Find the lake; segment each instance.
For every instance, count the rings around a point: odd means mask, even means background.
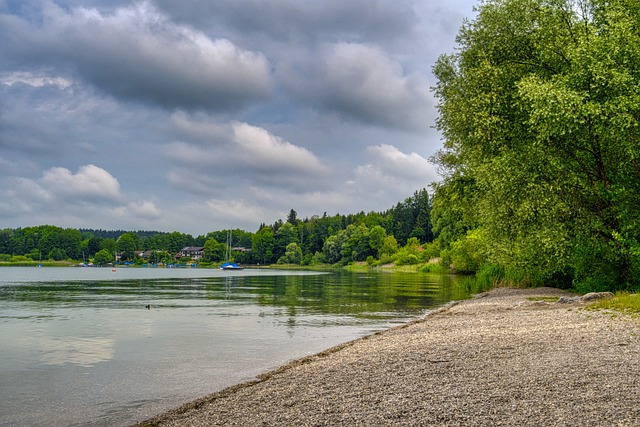
[[[257,375],[287,362],[422,316],[429,310],[453,300],[468,297],[456,276],[415,273],[382,273],[285,271],[264,269],[229,271],[206,269],[108,268],[66,268],[0,267],[0,426],[125,426],[234,384],[253,379]]]

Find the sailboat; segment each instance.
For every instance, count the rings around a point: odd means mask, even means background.
[[[218,269],[225,270],[243,270],[243,267],[238,266],[237,264],[229,261],[231,253],[231,247],[232,235],[231,230],[229,230],[227,236],[226,248],[225,257],[225,262]]]

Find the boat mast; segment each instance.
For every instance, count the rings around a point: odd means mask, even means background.
[[[228,230],[226,246],[225,258],[225,262],[229,262],[231,250],[231,241],[232,239],[231,230]]]

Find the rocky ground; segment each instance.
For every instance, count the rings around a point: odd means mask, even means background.
[[[439,310],[418,321],[355,341],[314,356],[293,362],[252,382],[233,387],[147,421],[143,425],[174,426],[387,426],[640,426],[640,322],[630,317],[584,310],[587,302],[555,289],[545,288],[520,290],[500,288],[472,299]]]

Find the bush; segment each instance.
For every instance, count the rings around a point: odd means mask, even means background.
[[[484,248],[483,233],[481,229],[470,230],[465,236],[451,243],[450,255],[450,263],[455,271],[462,273],[474,273],[478,271],[486,259]]]
[[[618,245],[604,243],[593,238],[588,241],[583,241],[576,247],[572,261],[574,272],[573,288],[580,293],[614,291],[632,288],[636,283],[630,283],[628,278],[637,276],[637,261],[631,252],[625,250]],[[627,268],[619,268],[624,265]]]

